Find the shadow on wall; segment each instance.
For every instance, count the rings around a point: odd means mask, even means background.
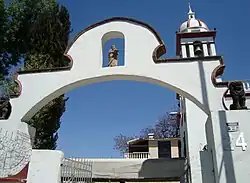
[[[222,161],[217,163],[220,163],[219,170],[218,169],[219,179],[220,179],[223,167],[225,170],[226,182],[229,183],[236,183],[236,180],[234,168],[232,155],[230,138],[227,125],[227,119],[225,111],[220,111],[218,112],[220,124],[220,131],[222,140],[223,152],[222,157]]]
[[[201,168],[202,182],[205,183],[209,183],[216,182],[214,173],[213,162],[214,162],[213,158],[211,145],[209,148],[207,144],[206,146],[203,147],[203,150],[200,151],[200,160]],[[207,126],[209,122],[210,124],[211,119],[209,118],[207,118],[206,125],[206,132],[208,135]],[[208,142],[208,138],[207,136],[207,140]]]
[[[212,165],[212,172],[214,175],[213,182],[217,181],[222,182],[232,183],[236,183],[236,179],[235,174],[233,160],[232,155],[230,138],[228,130],[227,123],[226,111],[219,111],[217,112],[219,113],[214,115],[218,115],[218,119],[214,121],[220,124],[212,124],[212,122],[211,115],[206,123],[206,132],[208,144],[207,150],[205,153],[205,151],[200,153],[201,157],[201,165],[205,168],[202,172],[202,179],[206,182],[212,182],[212,181],[208,181],[204,179],[209,179],[210,175],[211,171],[210,170],[210,164],[207,164],[207,160],[212,162],[211,167]],[[214,144],[220,144],[223,146],[222,147],[217,145],[217,146]],[[221,142],[214,142],[217,140],[221,140]]]
[[[202,95],[203,103],[207,105],[206,107],[209,109],[209,104],[208,100],[207,87],[206,83],[205,72],[204,65],[202,61],[198,61],[199,72],[201,85],[202,89],[201,87]]]
[[[180,177],[184,174],[185,170],[185,158],[160,158],[158,159],[148,159],[144,161],[138,174],[138,177],[141,178],[149,179],[153,177],[160,180],[160,179],[164,180],[167,177],[171,178],[173,180],[180,180]]]
[[[210,183],[215,182],[214,174],[213,170],[212,157],[211,151],[210,153],[208,149],[206,150],[200,151],[201,170],[202,176],[202,183]]]

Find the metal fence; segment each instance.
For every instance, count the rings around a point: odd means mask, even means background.
[[[61,183],[91,183],[92,181],[92,161],[87,160],[83,159],[66,158],[62,161],[61,168]]]

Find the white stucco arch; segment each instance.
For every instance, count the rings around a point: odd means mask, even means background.
[[[79,34],[67,50],[65,54],[71,57],[73,64],[70,70],[63,71],[36,73],[20,74],[18,79],[22,86],[22,91],[20,96],[11,100],[13,108],[9,121],[16,123],[22,119],[22,121],[27,121],[47,103],[58,96],[74,88],[88,84],[111,80],[133,80],[147,82],[164,86],[184,96],[193,102],[206,113],[209,111],[205,99],[202,85],[209,85],[213,90],[211,79],[211,74],[216,66],[219,65],[219,60],[204,61],[203,65],[205,72],[205,79],[202,84],[200,73],[199,61],[182,61],[156,64],[152,57],[154,51],[156,47],[163,43],[156,32],[152,28],[145,24],[131,19],[121,18],[116,18],[103,21],[89,27]],[[119,37],[124,34],[125,44],[124,61],[126,65],[109,68],[102,68],[102,48],[104,41],[114,37]]]

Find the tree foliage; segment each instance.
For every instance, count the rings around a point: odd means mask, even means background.
[[[6,35],[8,35],[9,44],[13,42],[13,48],[8,50],[12,58],[16,60],[16,62],[23,62],[24,68],[26,70],[52,68],[66,66],[68,60],[64,56],[64,52],[68,43],[71,26],[67,9],[63,6],[58,4],[55,0],[12,0],[7,9],[8,18]],[[41,109],[28,123],[36,128],[36,134],[34,148],[43,149],[55,149],[58,136],[57,132],[60,127],[60,119],[65,110],[65,100],[64,95],[62,95],[53,100]]]
[[[2,59],[4,52],[4,42],[5,26],[6,22],[5,13],[4,1],[2,0],[0,0],[0,80],[3,80],[3,76],[5,72],[4,69],[5,71],[5,66],[3,58]]]
[[[8,74],[8,70],[11,63],[9,58],[8,53],[9,50],[7,40],[8,40],[6,36],[7,30],[7,16],[5,7],[4,0],[0,0],[0,81],[3,81],[5,76]]]
[[[127,152],[128,150],[128,146],[127,142],[132,139],[139,138],[147,138],[149,133],[154,133],[154,137],[158,139],[167,138],[173,138],[178,136],[178,131],[177,116],[175,115],[171,115],[170,112],[166,112],[165,114],[160,117],[159,118],[156,122],[155,125],[144,128],[140,131],[138,135],[131,136],[127,136],[122,134],[117,135],[114,139],[115,142],[114,149],[119,151],[122,153]],[[175,111],[177,110],[178,111],[179,109],[175,107],[174,109]]]
[[[10,25],[11,20],[8,18],[10,18],[8,10],[5,6],[5,4],[4,0],[0,0],[0,97],[4,96],[4,95],[8,97],[9,96],[14,95],[16,94],[18,89],[16,84],[11,77],[8,77],[9,73],[11,67],[16,66],[21,61],[17,58],[19,57],[17,53],[15,38],[15,36],[10,33],[12,29]]]
[[[115,137],[114,140],[115,142],[114,149],[120,151],[122,153],[127,152],[128,150],[128,146],[127,142],[130,140],[137,138],[137,136],[126,136],[120,133],[120,134]]]

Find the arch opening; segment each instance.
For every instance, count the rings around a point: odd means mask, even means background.
[[[115,80],[124,80],[133,81],[144,82],[162,86],[175,92],[183,96],[191,101],[204,111],[206,113],[207,113],[206,109],[204,104],[203,104],[194,96],[193,96],[185,91],[177,87],[156,79],[149,77],[142,76],[136,75],[117,74],[115,75],[106,75],[93,77],[77,81],[78,82],[71,83],[60,88],[52,92],[48,95],[44,97],[33,106],[21,119],[24,123],[28,121],[44,106],[49,102],[55,98],[72,90],[79,87],[84,86],[91,84]]]
[[[67,157],[79,157],[83,156],[87,158],[124,158],[128,151],[124,152],[114,148],[115,142],[114,137],[120,136],[122,134],[128,137],[146,137],[150,131],[145,131],[148,129],[157,128],[155,126],[165,113],[177,110],[176,106],[179,101],[176,98],[174,92],[164,87],[142,82],[122,80],[117,80],[115,81],[109,81],[100,83],[90,84],[86,86],[77,88],[72,90],[65,95],[70,98],[69,99],[66,106],[66,110],[61,119],[62,122],[59,131],[58,148],[64,152]],[[168,134],[173,135],[177,129],[173,123],[169,122],[168,125],[175,129],[168,129]],[[84,141],[83,146],[78,146],[79,142],[82,143],[81,139],[88,139]],[[139,153],[149,151],[141,148]],[[133,152],[135,152],[140,149],[134,148],[133,147]],[[155,97],[155,93],[158,93],[157,97]],[[159,135],[161,132],[157,131]],[[74,133],[68,133],[74,131]]]

